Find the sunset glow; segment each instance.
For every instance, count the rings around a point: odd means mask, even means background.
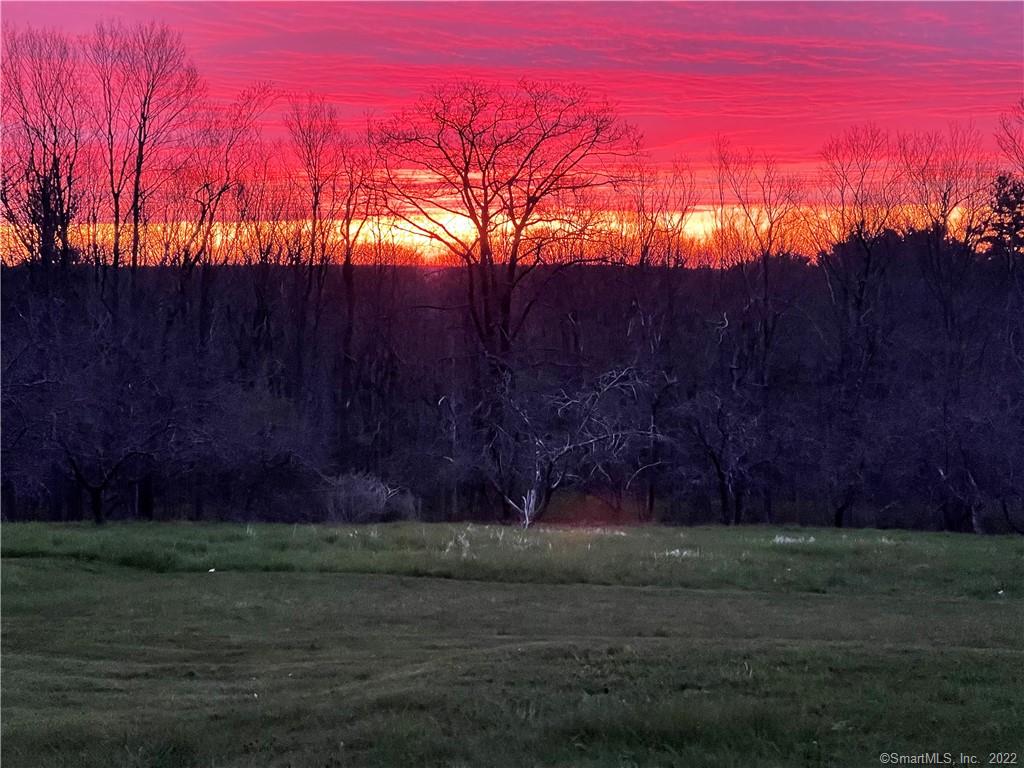
[[[522,77],[584,82],[616,103],[625,117],[639,125],[649,148],[662,163],[682,154],[698,167],[707,167],[712,142],[720,134],[779,157],[785,166],[808,174],[823,142],[852,123],[870,121],[892,130],[943,130],[949,120],[970,119],[988,136],[998,115],[1021,96],[1024,5],[1012,2],[948,3],[587,3],[485,4],[272,2],[50,3],[3,2],[4,23],[52,26],[77,34],[89,33],[99,19],[162,20],[183,31],[186,43],[213,96],[226,100],[254,81],[269,81],[286,94],[312,90],[327,96],[353,127],[362,123],[367,113],[382,115],[401,108],[429,84],[460,77],[514,80]],[[267,119],[269,133],[281,133],[280,105]]]
[[[723,183],[714,149],[723,141],[757,161],[770,158],[772,173],[792,184],[803,208],[817,206],[821,150],[828,140],[855,125],[871,124],[896,139],[905,133],[943,132],[953,123],[976,131],[975,160],[992,171],[997,118],[1023,91],[1021,65],[1024,42],[1024,6],[1014,3],[822,3],[657,3],[491,4],[193,3],[3,3],[4,23],[14,28],[27,25],[58,29],[76,39],[87,39],[98,22],[165,22],[180,33],[214,107],[229,113],[236,95],[258,82],[268,95],[254,124],[264,145],[264,184],[273,176],[276,188],[292,186],[288,206],[304,183],[287,128],[290,102],[315,95],[355,136],[370,123],[404,110],[424,91],[459,77],[506,84],[521,78],[580,82],[637,129],[646,160],[659,174],[683,162],[691,188],[683,212],[666,199],[663,224],[699,244],[730,218],[729,207],[741,190]],[[434,202],[405,222],[381,213],[369,217],[373,225],[360,231],[358,215],[350,221],[352,228],[436,261],[474,241],[473,224],[456,203],[449,212]],[[170,232],[187,238],[194,211],[185,210],[193,196],[187,185],[202,182],[202,169],[195,178],[161,191],[171,203],[161,215],[165,223],[143,222],[145,261],[159,261]],[[602,190],[603,216],[610,229],[637,229],[622,213],[634,203],[619,186]],[[209,244],[222,253],[235,219],[250,212],[235,211],[219,202]],[[302,209],[285,215],[286,228],[297,233],[312,226]],[[195,149],[191,141],[159,161],[174,166]],[[342,240],[343,227],[336,222],[325,229],[325,242]],[[430,173],[395,167],[397,177],[432,179]],[[93,212],[100,232],[113,213],[102,206]],[[0,239],[8,255],[16,243],[5,224]],[[457,240],[456,249],[436,237],[445,230]],[[652,180],[652,190],[667,183],[668,176]],[[814,240],[805,232],[796,235],[803,245]]]

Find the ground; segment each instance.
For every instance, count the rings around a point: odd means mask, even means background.
[[[2,532],[2,758],[5,768],[20,766],[482,766],[877,766],[880,753],[968,752],[987,765],[991,751],[1024,752],[1024,538],[768,528],[521,530],[463,525],[347,527],[136,524],[92,527],[4,524]]]

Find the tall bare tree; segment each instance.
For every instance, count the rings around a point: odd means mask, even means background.
[[[751,149],[745,152],[734,149],[726,140],[718,139],[715,150],[715,185],[717,196],[715,237],[721,268],[735,267],[741,271],[749,299],[745,311],[744,326],[750,327],[749,344],[739,346],[733,362],[734,382],[738,383],[750,373],[760,387],[767,387],[778,322],[786,308],[778,296],[773,280],[773,259],[788,253],[796,246],[796,221],[799,214],[800,189],[797,180],[781,170],[776,160],[769,156],[758,157]]]
[[[693,173],[686,161],[678,157],[668,168],[659,167],[649,157],[640,155],[626,166],[623,179],[611,193],[608,207],[615,217],[622,243],[618,250],[623,254],[627,261],[638,265],[681,266],[687,256],[684,246],[687,222],[698,201],[698,191]]]
[[[355,261],[357,250],[362,248],[374,221],[379,221],[382,210],[382,197],[376,177],[376,167],[379,157],[372,130],[368,127],[364,133],[353,135],[343,132],[339,138],[339,159],[340,171],[336,194],[338,198],[334,229],[340,239],[341,270],[345,303],[345,323],[342,331],[340,385],[343,403],[351,402],[353,384],[353,369],[355,365],[355,331],[358,294],[355,283]]]
[[[388,188],[389,212],[402,226],[433,241],[466,267],[467,309],[483,350],[495,359],[505,359],[530,305],[516,309],[514,298],[518,286],[534,268],[550,261],[547,246],[576,224],[569,218],[579,198],[610,181],[622,159],[634,151],[634,131],[606,104],[579,87],[521,81],[514,88],[469,80],[435,88],[412,109],[380,127],[384,148],[382,172]]]
[[[145,199],[163,184],[182,155],[173,153],[183,142],[191,107],[202,95],[203,85],[189,58],[180,34],[165,24],[150,23],[127,26],[119,22],[101,22],[86,40],[84,50],[94,81],[94,95],[90,102],[92,122],[101,152],[112,236],[110,262],[115,274],[115,302],[117,273],[123,259],[124,224],[130,224],[130,265],[134,275],[142,259],[142,227]]]
[[[304,98],[293,99],[285,119],[298,172],[296,179],[302,235],[297,242],[292,257],[296,278],[295,314],[297,339],[294,372],[296,382],[301,383],[304,375],[305,359],[302,349],[309,323],[315,335],[321,311],[324,286],[330,266],[341,256],[349,301],[354,301],[352,257],[368,216],[373,187],[370,168],[369,152],[357,147],[341,128],[336,108],[320,96],[309,94]]]
[[[904,196],[904,172],[892,137],[876,126],[868,124],[853,127],[828,141],[821,151],[818,185],[818,204],[808,209],[805,216],[809,240],[817,250],[819,264],[827,285],[836,337],[836,378],[844,392],[856,396],[861,390],[866,375],[875,363],[886,329],[883,305],[887,273],[892,264],[896,232],[904,231],[907,217]]]
[[[990,185],[993,177],[991,160],[984,148],[980,133],[972,124],[951,123],[946,131],[907,133],[899,136],[899,154],[912,225],[925,229],[933,229],[943,236],[953,236],[971,248],[976,245],[984,229]]]
[[[912,225],[926,233],[926,247],[921,256],[922,273],[941,310],[944,331],[951,340],[960,333],[960,304],[969,270],[987,228],[992,168],[978,131],[970,125],[951,124],[946,132],[903,134],[899,140],[899,151],[906,187],[906,203]]]
[[[2,82],[3,168],[0,195],[4,219],[15,234],[27,258],[42,265],[44,272],[53,264],[68,266],[72,257],[72,222],[76,215],[81,195],[80,160],[85,134],[80,54],[69,37],[57,32],[29,28],[21,30],[5,26],[3,32]]]
[[[160,229],[162,237],[176,231],[180,237],[176,246],[168,255],[178,268],[181,294],[183,299],[194,270],[199,269],[199,295],[197,317],[199,347],[205,346],[211,322],[210,283],[213,279],[215,266],[242,260],[240,249],[243,245],[239,237],[241,222],[235,199],[258,161],[257,153],[260,147],[258,121],[273,99],[273,94],[268,84],[256,84],[243,90],[228,104],[205,104],[193,111],[193,123],[187,134],[184,147],[188,158],[164,187],[164,220]],[[182,204],[174,205],[173,195]]]
[[[978,363],[986,345],[977,330],[986,304],[971,284],[978,272],[974,267],[978,259],[978,249],[988,228],[992,167],[978,131],[971,125],[951,124],[945,132],[906,134],[900,137],[900,157],[906,177],[907,198],[912,224],[919,230],[917,255],[920,272],[934,300],[939,319],[938,348],[935,362],[940,385],[938,415],[931,440],[942,449],[934,459],[933,471],[942,482],[939,504],[942,527],[969,530],[974,524],[964,500],[973,494],[971,470],[957,456],[970,426],[966,417],[970,404],[963,401],[963,387],[969,371]]]

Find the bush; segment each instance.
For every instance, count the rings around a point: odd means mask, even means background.
[[[397,488],[390,487],[377,477],[366,473],[348,473],[329,480],[325,496],[325,517],[328,522],[362,523],[383,522],[414,518],[416,511],[415,498],[407,492]]]

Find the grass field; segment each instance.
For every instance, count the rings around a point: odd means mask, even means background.
[[[516,766],[875,766],[881,753],[972,752],[986,765],[990,751],[1011,751],[1024,761],[1024,538],[959,536],[900,532],[752,528],[732,529],[537,530],[414,524],[375,527],[116,525],[104,527],[5,524],[2,531],[2,757],[4,766]]]

